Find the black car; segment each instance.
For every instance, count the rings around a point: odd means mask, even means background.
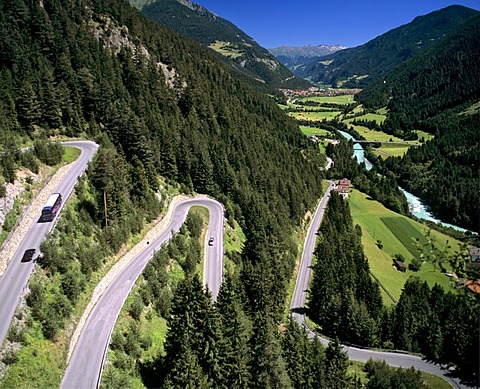
[[[211,246],[213,246],[214,239],[212,236],[208,241],[208,245]]]
[[[36,250],[34,249],[26,249],[24,253],[21,261],[24,262],[30,262],[33,258],[36,252]]]

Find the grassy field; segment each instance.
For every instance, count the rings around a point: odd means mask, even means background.
[[[241,57],[244,53],[244,51],[232,46],[227,42],[220,41],[216,41],[216,42],[209,45],[209,47],[225,57],[234,58]]]
[[[350,125],[358,132],[369,141],[373,141],[388,142],[390,141],[395,142],[404,142],[402,139],[385,133],[384,132],[372,130],[368,128],[363,126],[360,126]],[[414,143],[418,143],[416,142],[411,142]]]
[[[405,258],[407,266],[416,252],[418,257],[416,237],[420,239],[417,246],[425,252],[428,248],[424,246],[427,241],[428,227],[388,210],[378,202],[368,199],[366,195],[356,190],[352,190],[349,201],[354,222],[362,227],[362,241],[365,253],[369,261],[371,271],[393,298],[398,301],[405,281],[412,275],[417,276],[428,283],[432,287],[436,282],[447,290],[451,290],[452,286],[448,277],[434,268],[433,264],[425,263],[417,273],[409,270],[404,273],[397,271],[393,266],[393,258],[395,254],[400,254]],[[431,235],[435,242],[438,249],[443,250],[447,245],[451,245],[453,250],[458,250],[459,246],[458,242],[432,229]],[[395,303],[382,288],[383,301],[388,305]],[[377,244],[378,239],[383,243],[383,249],[379,248]]]
[[[434,134],[433,136],[432,134],[419,130],[414,131],[418,134],[418,138],[419,142],[423,138],[424,141],[426,141],[430,140],[434,138]]]
[[[350,127],[352,127],[361,135],[369,141],[373,141],[388,142],[390,141],[395,142],[404,142],[402,139],[385,133],[380,131],[376,131],[360,125],[354,125],[350,124]],[[343,122],[349,123],[353,120],[351,119],[347,119]]]
[[[383,144],[380,148],[373,148],[373,153],[379,156],[384,159],[385,159],[391,156],[397,156],[402,157],[406,153],[409,148],[408,146],[394,145]]]
[[[341,111],[323,111],[321,112],[315,111],[311,112],[293,112],[288,114],[296,119],[307,120],[316,121],[320,121],[324,119],[328,119],[326,120],[332,119],[339,115],[340,115]]]
[[[354,96],[352,95],[341,95],[337,96],[314,96],[298,98],[297,100],[304,101],[308,101],[308,100],[317,102],[322,103],[329,103],[346,105],[354,103]]]
[[[421,377],[424,384],[426,388],[431,389],[451,389],[451,385],[440,377],[427,373],[421,371]],[[360,379],[363,385],[367,385],[368,379],[366,373],[363,369],[365,364],[360,362],[354,361],[349,362],[348,372],[351,377],[361,378]]]
[[[81,153],[80,149],[73,147],[68,146],[64,146],[65,153],[64,153],[63,157],[63,161],[67,163],[69,163],[73,162],[79,157]]]
[[[314,135],[327,136],[327,137],[332,135],[333,134],[329,131],[324,129],[314,127],[304,126],[300,126],[300,129],[304,135],[309,136]]]
[[[356,117],[357,120],[366,120],[370,121],[374,120],[375,121],[379,124],[386,120],[386,115],[382,114],[374,113],[369,113],[364,115]],[[354,118],[345,120],[346,121],[352,121],[353,119]]]

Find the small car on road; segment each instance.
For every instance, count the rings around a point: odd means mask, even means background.
[[[214,240],[213,236],[212,238],[211,236],[208,241],[208,245],[211,246],[213,246]]]
[[[36,252],[36,250],[34,249],[26,249],[21,260],[21,262],[30,262],[33,258]]]

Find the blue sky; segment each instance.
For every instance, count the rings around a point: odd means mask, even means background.
[[[192,0],[214,13],[230,21],[256,40],[262,46],[268,48],[284,45],[294,46],[326,44],[330,45],[337,44],[350,47],[360,45],[396,27],[410,22],[417,16],[426,14],[453,4],[460,4],[480,11],[480,0],[460,0],[456,1],[440,0],[300,0],[293,1],[277,0]]]

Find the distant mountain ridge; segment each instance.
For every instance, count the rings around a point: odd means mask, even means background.
[[[460,5],[453,5],[416,18],[411,22],[391,30],[360,46],[343,50],[306,64],[296,67],[294,73],[298,76],[308,79],[314,82],[320,82],[339,86],[356,87],[361,87],[384,76],[398,65],[422,52],[443,38],[445,34],[462,24],[480,12]]]
[[[304,46],[288,46],[284,45],[279,47],[268,49],[280,62],[292,71],[298,66],[333,53],[347,48],[348,47],[337,45],[313,45],[309,44]]]
[[[202,6],[187,0],[130,0],[131,4],[138,8],[146,17],[160,24],[171,28],[182,35],[197,41],[219,53],[222,57],[244,75],[259,82],[275,88],[281,87],[294,88],[304,88],[310,86],[309,82],[297,77],[274,57],[269,51],[262,47],[251,37],[246,34],[232,23],[212,13]]]

